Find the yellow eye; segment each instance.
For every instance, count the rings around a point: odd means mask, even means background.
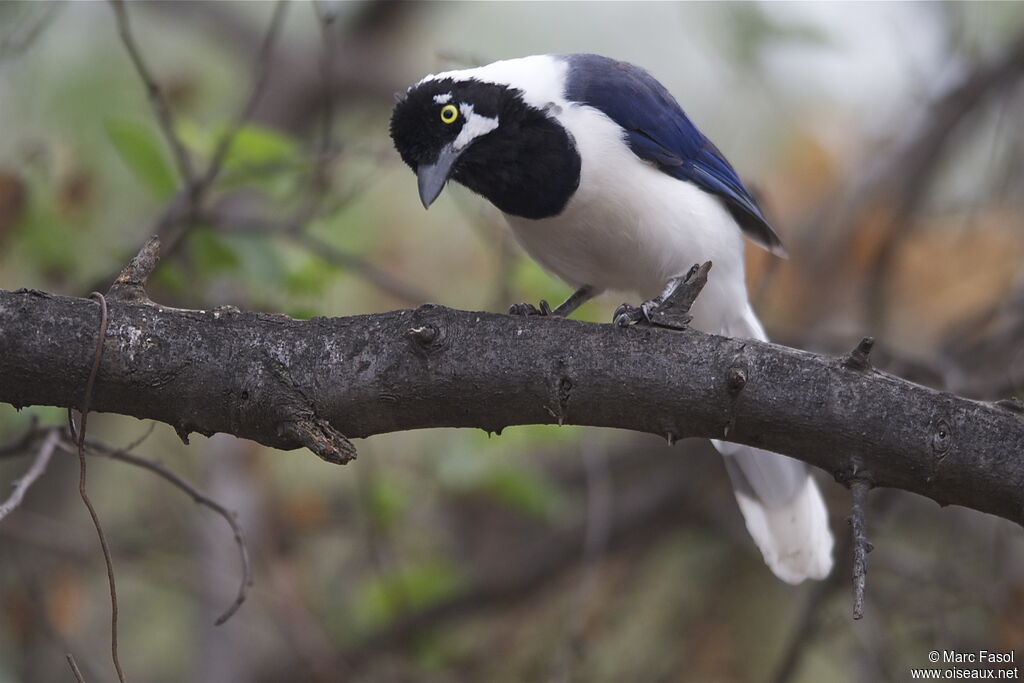
[[[457,107],[451,104],[448,104],[440,109],[440,118],[443,123],[448,124],[452,124],[458,119],[459,113]]]

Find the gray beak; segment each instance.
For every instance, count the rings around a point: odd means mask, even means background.
[[[447,144],[441,150],[436,161],[429,165],[422,165],[417,168],[418,188],[421,200],[425,208],[429,207],[440,194],[449,178],[452,166],[462,151],[455,151],[451,144]]]

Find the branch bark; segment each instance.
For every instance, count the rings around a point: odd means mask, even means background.
[[[371,315],[298,321],[284,316],[222,309],[209,311],[167,309],[148,302],[116,301],[111,304],[106,346],[93,395],[92,410],[158,420],[173,425],[180,434],[226,432],[284,450],[308,445],[329,462],[345,462],[354,455],[346,438],[430,427],[474,427],[496,432],[509,425],[555,423],[625,428],[669,437],[723,437],[790,455],[827,470],[846,485],[852,478],[922,494],[944,504],[958,504],[1024,524],[1024,412],[1017,401],[978,402],[923,387],[860,364],[765,343],[647,327],[624,328],[555,318],[525,318],[431,306]],[[0,291],[0,400],[19,407],[36,404],[77,407],[88,376],[99,312],[93,302],[30,290]]]

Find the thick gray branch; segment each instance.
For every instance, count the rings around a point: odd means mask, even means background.
[[[958,504],[1024,523],[1024,416],[1015,402],[981,403],[916,385],[848,359],[821,356],[771,344],[639,326],[627,329],[555,318],[523,318],[425,305],[414,311],[304,321],[260,313],[170,310],[148,303],[112,301],[105,349],[91,409],[165,421],[184,434],[226,432],[281,449],[313,444],[324,458],[342,462],[350,455],[346,438],[427,427],[476,427],[496,432],[509,425],[555,423],[617,427],[673,437],[718,437],[779,451],[819,466],[846,483],[852,478],[923,494],[943,504]],[[95,302],[32,291],[0,291],[0,400],[15,405],[77,406],[88,375],[100,313]]]

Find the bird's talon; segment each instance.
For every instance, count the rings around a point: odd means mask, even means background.
[[[652,316],[658,309],[658,305],[652,301],[644,301],[639,308],[644,320],[649,324],[652,324]]]
[[[619,327],[627,327],[646,318],[646,316],[642,309],[624,303],[616,309],[613,315],[614,324]]]
[[[511,305],[508,311],[509,315],[524,316],[547,316],[551,314],[550,308],[546,301],[541,300],[539,308],[530,303],[519,303]]]

